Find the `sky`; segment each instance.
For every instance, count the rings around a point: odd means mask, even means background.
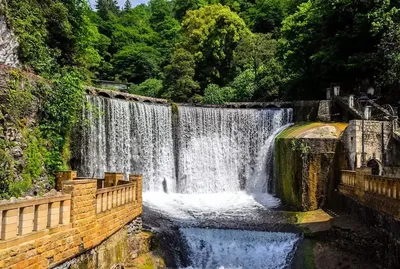
[[[146,3],[149,1],[147,0],[131,0],[132,5],[133,7],[139,4]],[[119,6],[122,7],[124,6],[126,0],[118,0]],[[90,3],[93,8],[94,8],[96,0],[90,0]]]

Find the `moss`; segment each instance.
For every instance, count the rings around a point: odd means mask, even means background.
[[[133,268],[140,269],[151,269],[166,268],[165,263],[162,258],[157,255],[155,255],[151,252],[142,255],[135,259],[132,265],[133,265]]]
[[[176,114],[176,116],[179,112],[179,108],[177,104],[175,103],[171,103],[172,110],[172,114]]]
[[[317,243],[313,240],[305,240],[305,244],[304,249],[305,247],[304,254],[304,265],[305,265],[304,269],[312,269],[316,268],[315,261],[314,251],[315,243]]]

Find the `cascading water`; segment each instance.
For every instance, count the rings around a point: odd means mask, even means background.
[[[179,132],[178,146],[179,150],[178,165],[178,189],[180,193],[204,193],[229,192],[245,190],[251,193],[267,193],[267,184],[272,174],[273,148],[275,133],[291,121],[291,110],[279,109],[281,110],[228,109],[189,107],[180,107],[178,128]]]
[[[83,115],[87,122],[87,126],[83,130],[80,159],[78,170],[79,174],[87,176],[102,178],[106,172],[142,173],[144,177],[143,187],[145,191],[163,191],[163,181],[175,189],[175,169],[173,151],[171,114],[171,107],[163,105],[150,105],[115,99],[87,96],[87,100],[92,109],[85,110]]]
[[[298,239],[295,234],[279,233],[271,233],[248,231],[222,230],[190,228],[182,228],[181,232],[189,249],[189,258],[191,261],[191,266],[185,269],[212,269],[221,268],[238,269],[248,268],[254,269],[277,268],[285,268],[288,264],[288,257],[291,253],[295,244]]]
[[[144,217],[157,215],[156,219],[168,219],[167,223],[183,227],[187,225],[201,227],[233,228],[238,229],[260,227],[275,218],[270,208],[279,205],[279,200],[267,193],[273,175],[274,145],[275,138],[291,121],[292,109],[239,109],[207,108],[180,106],[178,115],[173,116],[171,106],[137,103],[120,100],[89,96],[87,100],[93,108],[83,112],[88,124],[82,129],[81,148],[78,171],[81,175],[102,177],[105,172],[143,173],[144,194]],[[266,233],[232,230],[210,230],[181,228],[179,233],[185,243],[190,268],[252,268],[284,268],[289,254],[293,249],[298,237],[292,234],[276,233]],[[189,264],[177,264],[184,268]],[[160,227],[167,227],[163,223]]]

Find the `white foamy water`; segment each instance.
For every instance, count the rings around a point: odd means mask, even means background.
[[[259,110],[251,109],[234,109],[187,107],[179,107],[178,138],[178,193],[203,193],[236,192],[244,189],[250,192],[258,192],[263,193],[267,192],[269,181],[274,173],[272,167],[274,138],[279,129],[291,122],[291,110],[285,109],[274,110],[270,109]]]
[[[247,231],[187,228],[180,229],[188,247],[190,264],[186,269],[284,269],[288,264],[290,255],[294,249],[296,243],[299,239],[298,235],[285,233],[272,233]]]
[[[92,96],[88,96],[87,100],[94,108],[84,111],[83,115],[91,125],[83,126],[81,142],[81,149],[78,159],[78,171],[81,176],[103,177],[105,172],[143,173],[144,217],[147,211],[153,213],[149,217],[160,218],[161,229],[166,221],[178,226],[246,228],[257,227],[270,223],[275,224],[279,221],[270,209],[279,206],[279,200],[268,194],[268,190],[273,187],[274,147],[275,138],[291,121],[292,109],[233,109],[186,107],[179,107],[179,114],[176,121],[172,121],[172,111],[170,106],[138,103]],[[191,268],[196,269],[237,269],[275,269],[284,268],[298,238],[294,234],[255,232],[236,230],[220,230],[189,228],[181,228],[180,232],[185,240]]]
[[[143,196],[143,203],[145,207],[150,209],[154,212],[156,212],[179,223],[199,224],[205,221],[232,220],[242,219],[248,222],[258,220],[261,216],[259,215],[261,211],[269,210],[269,208],[277,207],[280,203],[279,199],[267,194],[250,195],[244,192],[211,193],[201,194],[168,194],[156,192],[146,192]]]

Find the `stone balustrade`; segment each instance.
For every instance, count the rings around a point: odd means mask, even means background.
[[[62,195],[60,196],[48,197],[36,199],[32,199],[14,202],[9,202],[0,204],[0,236],[0,248],[2,247],[1,243],[7,240],[17,239],[17,238],[48,229],[56,228],[61,225],[68,225],[70,222],[71,195]]]
[[[372,194],[381,195],[390,198],[400,200],[400,178],[399,178],[384,177],[380,176],[369,175],[365,177],[365,191]]]
[[[341,184],[352,187],[356,186],[355,185],[356,177],[356,173],[355,171],[351,171],[343,170],[342,173],[341,180]]]
[[[377,176],[371,174],[371,168],[357,168],[356,171],[342,171],[341,180],[339,187],[339,192],[342,194],[358,201],[369,207],[381,212],[391,215],[395,218],[400,219],[400,178]]]
[[[96,213],[104,212],[128,203],[134,202],[134,203],[138,202],[136,198],[137,198],[136,189],[136,183],[130,183],[125,185],[100,189],[97,190],[96,197]]]
[[[62,190],[63,194],[49,197],[31,199],[0,204],[1,219],[0,232],[0,268],[8,269],[21,268],[27,269],[40,268],[50,268],[62,263],[95,247],[129,223],[139,217],[142,212],[142,175],[131,175],[128,180],[122,185],[98,189],[98,179],[77,178],[76,173],[69,171],[64,171],[62,175],[57,176],[61,181]]]

